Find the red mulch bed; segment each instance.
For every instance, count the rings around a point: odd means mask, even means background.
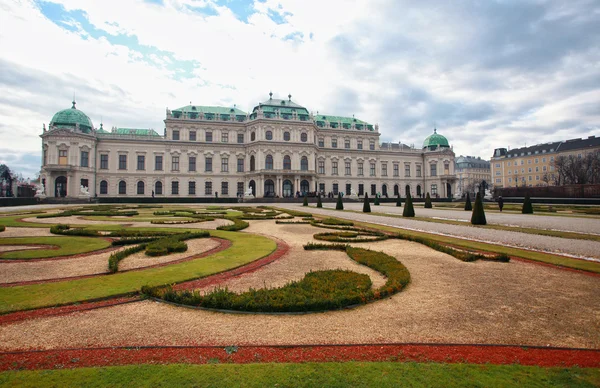
[[[576,365],[580,367],[600,367],[600,350],[484,345],[408,344],[383,344],[379,345],[250,346],[242,346],[228,353],[226,347],[130,347],[50,350],[46,351],[21,351],[0,353],[0,370],[39,369],[55,369],[153,363],[157,364],[180,363],[203,364],[211,362],[231,363],[286,362],[292,363],[307,362],[383,361],[414,362],[468,363],[479,364],[511,364],[567,367]]]
[[[142,270],[176,264],[205,257],[229,248],[232,244],[229,240],[213,237],[211,239],[218,242],[218,246],[200,254],[187,257],[181,259],[147,266],[125,270],[119,272],[141,271]],[[70,277],[59,278],[39,280],[25,281],[9,283],[0,283],[0,287],[7,287],[28,285],[66,281],[103,276],[112,275],[111,273],[106,272],[104,273],[99,273],[86,275],[82,275]]]
[[[174,286],[173,289],[178,290],[192,290],[218,284],[241,275],[253,272],[268,264],[269,264],[279,259],[289,251],[289,246],[283,240],[275,239],[277,243],[277,247],[275,251],[263,258],[237,268],[224,272],[203,278],[186,282],[180,283]]]

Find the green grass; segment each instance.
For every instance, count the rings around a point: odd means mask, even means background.
[[[39,249],[8,252],[0,254],[0,258],[5,259],[30,259],[54,257],[65,256],[90,252],[110,247],[111,243],[104,239],[89,237],[67,236],[55,237],[22,237],[4,238],[0,239],[0,245],[24,245],[28,244],[45,245],[50,245],[58,247],[58,249]]]
[[[205,365],[174,364],[170,365],[137,365],[110,367],[33,371],[4,372],[0,374],[0,385],[26,387],[69,387],[73,386],[98,387],[305,387],[399,387],[403,386],[418,387],[566,387],[592,387],[600,385],[600,369],[588,368],[546,368],[531,366],[503,365],[443,364],[435,363],[359,362],[331,363],[313,363],[223,364],[213,363]]]
[[[210,231],[212,236],[226,238],[232,242],[232,246],[228,249],[203,258],[163,267],[153,268],[90,278],[59,282],[0,288],[0,314],[17,311],[49,306],[61,305],[93,299],[125,294],[139,291],[144,284],[149,286],[177,283],[184,281],[203,277],[243,265],[267,255],[276,249],[276,243],[264,237],[250,234],[219,231]]]

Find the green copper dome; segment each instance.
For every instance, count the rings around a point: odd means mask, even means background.
[[[447,139],[443,136],[439,134],[437,134],[437,129],[434,129],[434,133],[426,138],[424,141],[423,145],[423,149],[428,149],[432,150],[439,147],[445,148],[449,148],[449,144]]]
[[[65,109],[58,112],[52,118],[50,123],[50,127],[55,126],[61,128],[66,128],[75,129],[77,124],[79,124],[79,130],[84,133],[89,133],[92,131],[93,125],[91,120],[86,114],[79,110],[75,106],[76,102],[73,100],[73,106],[69,109]]]

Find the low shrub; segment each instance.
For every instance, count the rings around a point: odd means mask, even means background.
[[[135,253],[140,252],[146,249],[146,244],[142,244],[126,249],[125,250],[111,254],[108,262],[108,266],[110,273],[116,273],[118,270],[118,265],[120,261],[131,255]]]
[[[302,217],[302,220],[307,221],[312,221],[315,219],[312,217]]]
[[[5,225],[0,225],[0,232],[6,231],[4,230],[6,229]]]
[[[500,253],[502,254],[499,254],[490,259],[489,258],[486,260],[489,260],[501,262],[510,262],[510,256],[505,253]]]
[[[348,246],[347,244],[333,244],[313,243],[308,243],[303,246],[304,250],[336,250],[345,251]]]
[[[533,214],[533,208],[531,199],[529,193],[527,193],[524,199],[523,205],[522,208],[522,214]]]
[[[285,213],[295,217],[311,217],[314,216],[310,213],[288,209],[285,209],[284,211]]]
[[[112,241],[112,246],[120,246],[138,244],[143,243],[147,243],[158,240],[159,239],[163,237],[158,236],[156,237],[127,237]]]
[[[79,228],[72,229],[67,225],[62,224],[58,224],[50,227],[50,232],[53,234],[65,235],[74,236],[81,236],[94,237],[101,236],[99,232],[95,230]]]
[[[308,198],[305,194],[303,202],[303,206],[308,206]]]
[[[400,239],[406,240],[419,243],[427,246],[433,249],[450,255],[462,261],[467,262],[471,262],[482,259],[486,258],[484,255],[467,252],[455,249],[438,243],[432,240],[417,236],[408,235],[408,234],[399,233],[396,237]]]
[[[173,253],[185,252],[188,248],[187,244],[184,241],[189,239],[210,237],[209,232],[203,231],[204,232],[184,233],[170,236],[156,240],[147,244],[145,255],[150,256],[161,256]]]
[[[201,219],[188,220],[176,221],[157,220],[153,220],[152,219],[151,224],[163,224],[167,225],[184,224],[200,223],[201,222],[208,221],[208,219]]]
[[[464,210],[467,211],[472,211],[472,206],[470,198],[470,194],[468,193],[467,193],[465,205]]]
[[[114,231],[109,234],[108,237],[155,237],[157,236],[162,237],[170,235],[182,233],[175,231],[170,232],[158,231],[142,231],[122,229],[120,230]]]
[[[217,230],[230,231],[238,231],[247,228],[249,225],[249,223],[238,218],[225,218],[230,220],[235,223],[231,225],[224,225],[217,227]]]
[[[310,224],[310,222],[308,221],[282,221],[278,220],[277,219],[276,224]]]
[[[387,279],[386,283],[373,293],[373,299],[380,299],[398,292],[402,290],[410,281],[410,274],[407,268],[397,259],[382,252],[378,252],[361,248],[348,247],[346,251],[350,258],[351,258],[360,264],[365,265],[383,274]]]
[[[433,208],[431,198],[429,192],[427,192],[424,205],[424,208]]]
[[[357,243],[362,242],[371,242],[380,241],[388,239],[388,236],[382,233],[376,232],[372,232],[363,230],[359,232],[357,231],[322,233],[316,234],[312,237],[318,240],[333,242],[353,242]]]
[[[325,225],[345,226],[353,226],[354,224],[353,222],[349,221],[341,220],[333,218],[328,218],[318,221],[314,221],[317,223],[321,223]]]

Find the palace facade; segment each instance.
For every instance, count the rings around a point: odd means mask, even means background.
[[[138,197],[142,196],[171,197],[233,197],[241,195],[250,188],[255,197],[287,197],[309,193],[336,194],[340,191],[349,196],[353,189],[358,195],[406,196],[407,191],[418,198],[428,192],[434,197],[453,197],[456,183],[454,154],[446,138],[434,131],[419,148],[393,143],[379,143],[379,127],[355,118],[317,114],[313,115],[305,108],[288,99],[273,99],[271,92],[269,99],[254,107],[250,114],[237,108],[189,105],[172,111],[167,109],[163,136],[151,129],[113,128],[109,130],[94,127],[92,120],[75,106],[56,113],[41,136],[43,143],[43,162],[40,176],[47,196],[76,197],[81,195],[80,187],[87,187],[92,197]]]

